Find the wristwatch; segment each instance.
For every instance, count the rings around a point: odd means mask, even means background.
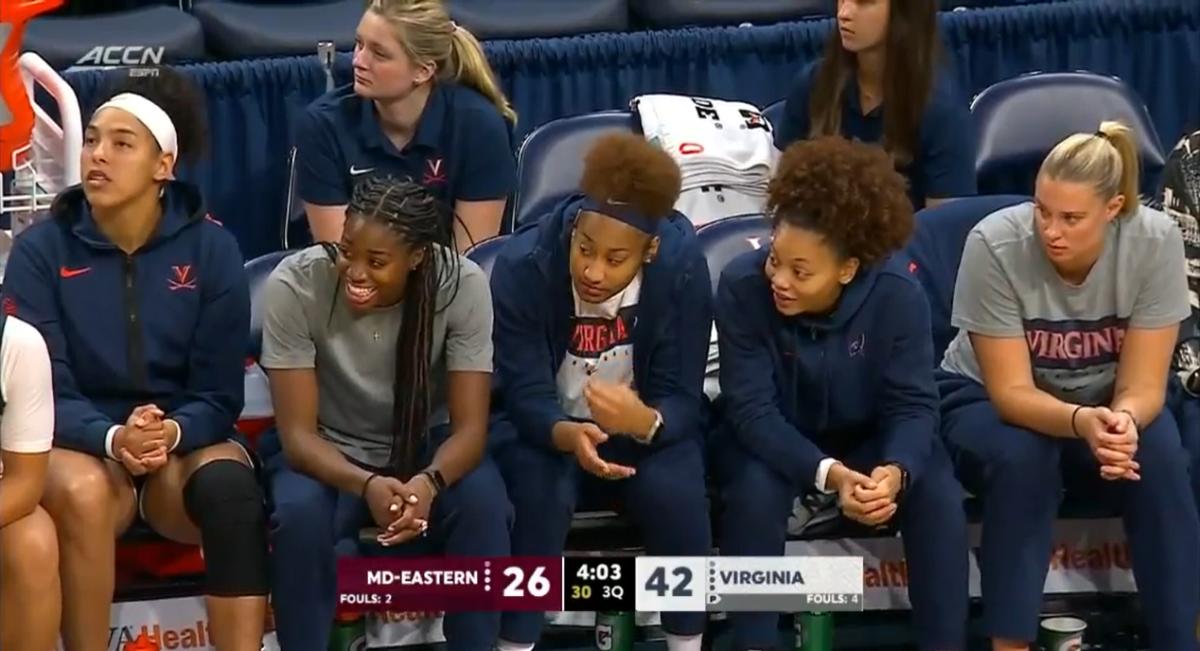
[[[642,443],[647,444],[651,443],[663,426],[663,419],[660,411],[654,410],[655,416],[655,420],[650,429],[648,436],[644,439],[641,440]]]
[[[903,465],[891,461],[888,465],[892,465],[899,469],[900,473],[900,486],[897,494],[897,498],[903,495],[909,487],[909,474],[907,470]]]
[[[441,472],[437,469],[421,471],[419,474],[427,477],[433,485],[437,493],[441,493],[446,487],[446,482]]]

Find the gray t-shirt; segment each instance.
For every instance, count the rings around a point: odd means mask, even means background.
[[[946,351],[941,368],[982,382],[982,375],[967,332],[994,337],[1024,337],[1028,343],[1036,386],[1062,400],[1082,404],[1107,404],[1111,399],[1122,341],[1128,328],[1155,329],[1179,323],[1190,315],[1181,235],[1175,223],[1162,213],[1143,206],[1134,214],[1115,220],[1106,236],[1103,253],[1083,283],[1075,287],[1060,278],[1045,254],[1034,224],[1034,204],[1026,203],[1001,210],[982,220],[969,234],[959,269],[951,324],[960,330]]]
[[[318,417],[320,433],[351,459],[379,468],[387,463],[393,439],[392,417],[397,337],[402,317],[402,304],[365,314],[352,313],[345,301],[335,265],[321,246],[315,246],[285,258],[270,276],[264,289],[263,346],[261,365],[267,369],[294,369],[315,368],[318,382]],[[446,373],[452,371],[492,372],[493,357],[492,336],[492,304],[486,274],[474,263],[459,255],[457,280],[446,273],[438,294],[438,310],[434,318],[430,370],[431,426],[449,422],[446,406]],[[442,256],[453,255],[443,249]]]

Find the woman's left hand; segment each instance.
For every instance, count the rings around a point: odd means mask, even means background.
[[[644,404],[634,390],[629,385],[608,382],[594,378],[587,381],[583,393],[594,421],[605,433],[630,435],[636,438],[643,438],[647,436],[656,419],[654,411]]]
[[[902,485],[902,471],[896,465],[885,465],[874,468],[870,476],[876,486],[872,490],[862,486],[856,486],[854,490],[855,498],[863,505],[864,513],[860,522],[873,526],[883,525],[896,513],[898,507],[896,500]]]
[[[393,510],[398,512],[398,517],[376,538],[382,546],[394,546],[408,542],[427,531],[435,492],[432,482],[423,475],[418,474],[405,483],[402,489],[402,502],[393,505]]]

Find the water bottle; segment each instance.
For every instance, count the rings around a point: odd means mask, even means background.
[[[361,651],[366,648],[366,621],[364,615],[356,613],[335,615],[334,626],[329,640],[328,651]]]
[[[322,66],[326,80],[326,92],[332,91],[335,87],[335,82],[333,72],[336,56],[335,43],[331,41],[320,41],[317,48],[318,58]]]
[[[632,651],[635,631],[635,618],[633,612],[598,612],[596,616],[595,631],[595,643],[597,651]]]
[[[833,615],[829,613],[797,613],[795,617],[794,627],[795,631],[795,651],[832,651],[834,628]]]

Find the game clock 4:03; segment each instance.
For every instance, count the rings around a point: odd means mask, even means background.
[[[633,611],[635,603],[635,588],[634,581],[635,561],[634,557],[565,557],[564,562],[564,609],[568,611],[587,611],[600,610]]]

